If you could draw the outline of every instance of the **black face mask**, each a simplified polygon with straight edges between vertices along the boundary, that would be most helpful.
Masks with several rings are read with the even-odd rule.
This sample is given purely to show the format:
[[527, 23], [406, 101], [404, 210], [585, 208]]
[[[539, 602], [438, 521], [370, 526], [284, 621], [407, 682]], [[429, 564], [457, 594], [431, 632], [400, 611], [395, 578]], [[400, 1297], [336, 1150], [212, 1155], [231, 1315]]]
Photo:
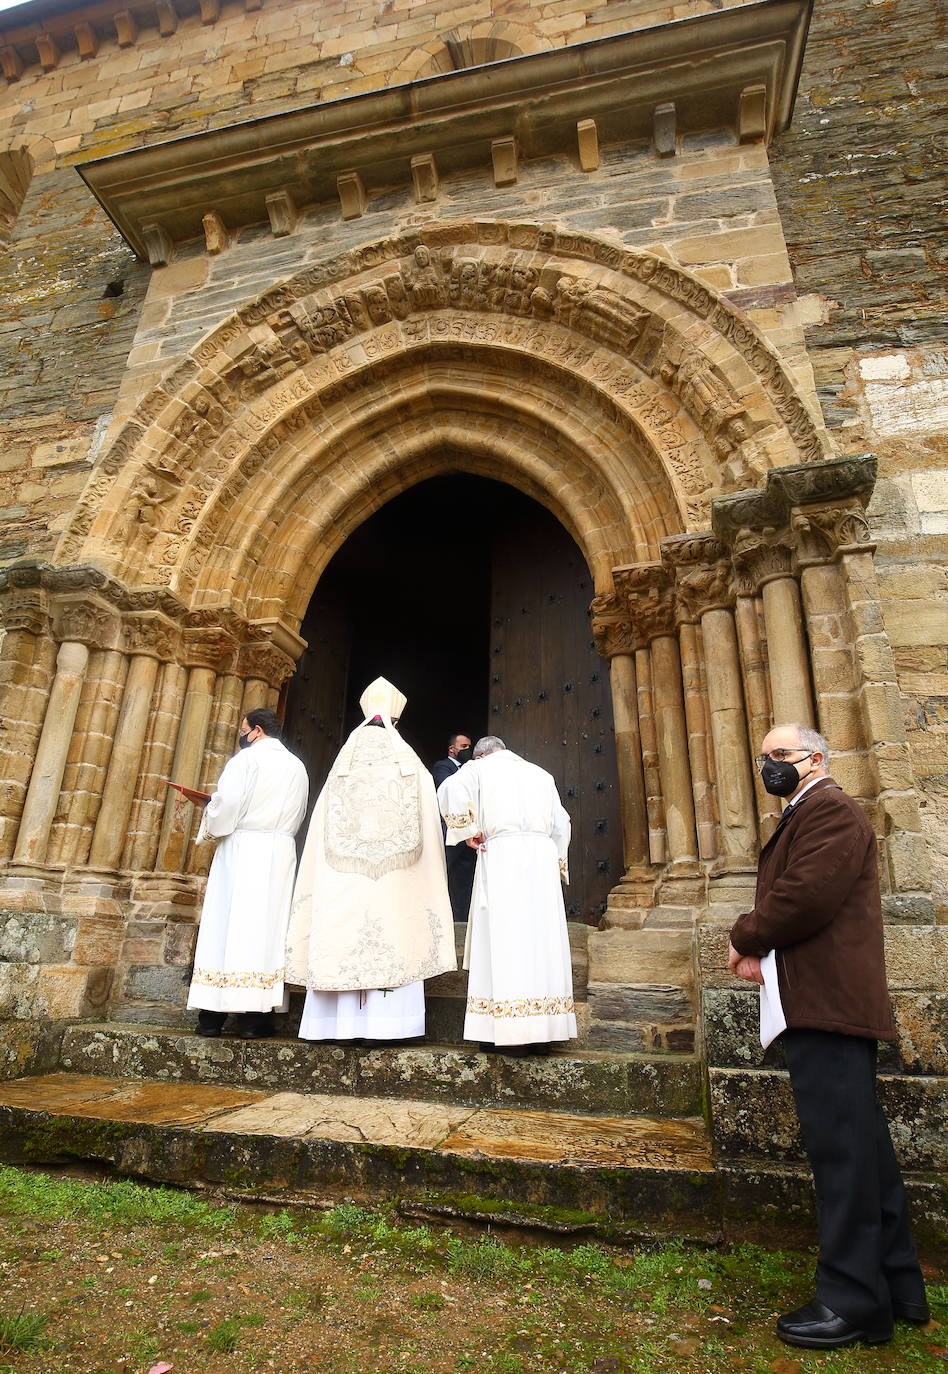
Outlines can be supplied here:
[[240, 750], [250, 746], [252, 742], [249, 737], [249, 731], [248, 734], [242, 734], [239, 736], [238, 743]]
[[472, 749], [469, 747], [464, 749], [459, 750], [456, 755], [456, 760], [459, 765], [462, 765], [469, 761], [472, 757]]
[[802, 780], [797, 770], [798, 765], [806, 761], [812, 755], [808, 755], [804, 758], [794, 763], [784, 761], [778, 762], [768, 759], [761, 769], [761, 778], [765, 789], [769, 794], [781, 797], [786, 797], [792, 794]]

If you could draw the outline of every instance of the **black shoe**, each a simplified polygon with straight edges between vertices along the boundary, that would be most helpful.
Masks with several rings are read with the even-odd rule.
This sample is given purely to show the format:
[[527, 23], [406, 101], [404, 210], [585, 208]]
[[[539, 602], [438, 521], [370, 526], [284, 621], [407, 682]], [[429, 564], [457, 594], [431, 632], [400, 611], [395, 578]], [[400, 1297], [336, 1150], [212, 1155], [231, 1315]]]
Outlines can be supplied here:
[[243, 1040], [256, 1040], [273, 1037], [275, 1030], [271, 1027], [243, 1027], [239, 1032], [239, 1038]]
[[931, 1318], [930, 1310], [927, 1301], [917, 1302], [904, 1302], [893, 1300], [892, 1307], [894, 1318], [921, 1325], [927, 1323]]
[[497, 1046], [497, 1051], [506, 1056], [513, 1057], [527, 1057], [531, 1052], [531, 1046], [527, 1045], [508, 1045], [506, 1046]]
[[776, 1326], [776, 1333], [783, 1342], [796, 1346], [823, 1349], [843, 1347], [863, 1341], [867, 1344], [880, 1344], [889, 1341], [893, 1334], [891, 1322], [885, 1330], [871, 1331], [853, 1323], [835, 1313], [818, 1300], [813, 1300], [807, 1306], [779, 1317]]
[[196, 1028], [196, 1033], [201, 1036], [207, 1038], [217, 1038], [221, 1036], [222, 1032], [219, 1027], [203, 1027], [199, 1025]]

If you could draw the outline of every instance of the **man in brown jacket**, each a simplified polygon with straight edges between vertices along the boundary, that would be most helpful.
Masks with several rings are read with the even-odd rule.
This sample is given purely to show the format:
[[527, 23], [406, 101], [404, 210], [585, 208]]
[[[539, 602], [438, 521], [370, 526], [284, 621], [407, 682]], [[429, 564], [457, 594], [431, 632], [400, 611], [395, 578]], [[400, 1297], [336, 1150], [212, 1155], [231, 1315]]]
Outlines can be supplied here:
[[895, 1039], [886, 983], [876, 837], [862, 809], [827, 774], [828, 743], [814, 730], [798, 725], [781, 725], [768, 733], [757, 761], [766, 790], [790, 803], [760, 857], [754, 909], [738, 918], [730, 934], [729, 968], [739, 976], [764, 984], [760, 961], [775, 951], [776, 985], [767, 980], [768, 1018], [786, 1026], [780, 1037], [816, 1191], [820, 1244], [814, 1301], [779, 1318], [776, 1333], [787, 1343], [817, 1349], [890, 1340], [894, 1317], [924, 1323], [930, 1313], [909, 1227], [904, 1190], [887, 1125], [875, 1093], [876, 1041]]

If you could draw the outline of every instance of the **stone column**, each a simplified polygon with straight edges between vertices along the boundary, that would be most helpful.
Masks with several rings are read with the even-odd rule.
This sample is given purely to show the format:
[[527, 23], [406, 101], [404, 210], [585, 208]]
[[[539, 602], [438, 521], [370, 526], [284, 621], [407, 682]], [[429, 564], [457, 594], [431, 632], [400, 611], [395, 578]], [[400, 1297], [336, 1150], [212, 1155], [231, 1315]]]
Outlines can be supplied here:
[[128, 665], [125, 655], [117, 650], [100, 650], [93, 653], [87, 673], [84, 697], [88, 698], [88, 707], [82, 704], [73, 737], [73, 748], [68, 759], [63, 782], [63, 812], [56, 818], [49, 849], [49, 861], [66, 865], [85, 862], [100, 804], [108, 761], [115, 734]]
[[165, 780], [172, 776], [173, 758], [184, 710], [188, 670], [177, 662], [162, 664], [156, 681], [148, 729], [139, 764], [139, 779], [129, 818], [127, 840], [123, 854], [122, 866], [144, 876], [136, 883], [136, 891], [154, 902], [157, 893], [166, 887], [156, 873], [158, 848], [162, 817], [169, 800], [169, 789]]
[[653, 706], [665, 816], [668, 858], [674, 864], [695, 864], [698, 856], [697, 838], [683, 689], [681, 656], [675, 630], [675, 599], [665, 570], [658, 564], [642, 564], [615, 570], [617, 590], [626, 595], [637, 637], [648, 644], [651, 665]]
[[799, 586], [792, 569], [792, 548], [782, 539], [760, 535], [749, 535], [735, 545], [734, 560], [739, 577], [751, 579], [759, 589], [763, 604], [768, 654], [773, 724], [794, 723], [814, 725], [816, 721], [811, 683], [809, 653]]
[[48, 629], [48, 607], [45, 593], [27, 577], [26, 572], [15, 565], [0, 575], [0, 614], [5, 632], [0, 650], [0, 720], [4, 721], [0, 750], [0, 861], [9, 860], [15, 845], [36, 747], [41, 731], [55, 668], [56, 647]]
[[[217, 679], [198, 786], [207, 791], [213, 791], [224, 765], [236, 750], [245, 683], [234, 673], [223, 673]], [[206, 871], [211, 851], [206, 843], [196, 845], [194, 839], [197, 832], [197, 825], [192, 823], [185, 868], [188, 873], [202, 873]]]
[[[171, 770], [172, 778], [183, 785], [198, 788], [200, 783], [219, 665], [229, 666], [237, 646], [236, 640], [218, 626], [184, 631], [184, 656], [188, 671], [184, 702]], [[177, 871], [183, 868], [189, 838], [197, 814], [191, 804], [180, 805], [180, 795], [170, 789], [165, 804], [155, 867], [163, 871]]]
[[591, 608], [593, 634], [597, 651], [609, 660], [623, 837], [623, 855], [626, 870], [643, 870], [649, 863], [648, 833], [634, 654], [635, 647], [632, 626], [615, 595], [596, 597]]
[[[771, 728], [772, 715], [766, 659], [761, 625], [762, 607], [750, 588], [738, 582], [734, 614], [740, 654], [746, 711], [749, 755], [752, 759], [759, 751], [761, 742]], [[765, 791], [757, 770], [752, 768], [759, 822], [759, 839], [762, 846], [769, 839], [781, 813], [780, 800]]]
[[112, 870], [118, 868], [126, 841], [128, 825], [138, 783], [142, 753], [149, 727], [152, 700], [161, 659], [173, 657], [174, 642], [171, 626], [158, 615], [129, 616], [124, 628], [126, 646], [131, 656], [115, 738], [103, 789], [103, 796], [96, 823], [89, 858], [90, 867]]
[[75, 720], [89, 659], [89, 649], [85, 643], [69, 640], [61, 644], [57, 653], [55, 674], [23, 809], [13, 860], [18, 865], [45, 862], [48, 840], [58, 802]]
[[683, 619], [679, 625], [679, 642], [687, 733], [699, 857], [706, 860], [715, 859], [718, 850], [714, 784], [711, 775], [705, 693], [703, 679], [702, 650], [698, 627], [691, 620]]
[[707, 694], [716, 771], [720, 849], [719, 871], [746, 871], [755, 861], [757, 831], [751, 762], [748, 747], [740, 660], [736, 628], [731, 607], [733, 598], [731, 567], [725, 546], [710, 533], [662, 540], [663, 558], [676, 570], [678, 599], [687, 614], [700, 618], [707, 674]]
[[648, 833], [649, 859], [654, 865], [666, 862], [667, 854], [664, 803], [661, 787], [661, 778], [653, 701], [651, 659], [648, 646], [636, 649], [635, 667]]

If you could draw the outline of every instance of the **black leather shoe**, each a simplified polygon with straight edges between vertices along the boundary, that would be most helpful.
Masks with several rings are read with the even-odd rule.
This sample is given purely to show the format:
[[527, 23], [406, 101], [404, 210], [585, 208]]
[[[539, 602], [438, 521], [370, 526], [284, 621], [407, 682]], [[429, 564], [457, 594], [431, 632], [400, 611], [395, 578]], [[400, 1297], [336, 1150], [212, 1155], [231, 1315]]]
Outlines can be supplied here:
[[205, 1027], [197, 1026], [196, 1033], [201, 1036], [207, 1038], [219, 1038], [221, 1035], [221, 1029], [216, 1027]]
[[851, 1322], [835, 1313], [818, 1300], [814, 1300], [806, 1306], [781, 1316], [776, 1323], [776, 1333], [781, 1340], [789, 1344], [802, 1347], [824, 1349], [843, 1347], [862, 1341], [868, 1344], [880, 1344], [889, 1341], [893, 1336], [892, 1326], [882, 1330], [870, 1330]]
[[243, 1040], [257, 1040], [272, 1037], [274, 1033], [273, 1029], [265, 1028], [255, 1028], [245, 1027], [240, 1030], [239, 1037]]
[[921, 1325], [927, 1323], [931, 1318], [930, 1310], [927, 1301], [920, 1302], [903, 1302], [893, 1300], [892, 1307], [894, 1318]]

